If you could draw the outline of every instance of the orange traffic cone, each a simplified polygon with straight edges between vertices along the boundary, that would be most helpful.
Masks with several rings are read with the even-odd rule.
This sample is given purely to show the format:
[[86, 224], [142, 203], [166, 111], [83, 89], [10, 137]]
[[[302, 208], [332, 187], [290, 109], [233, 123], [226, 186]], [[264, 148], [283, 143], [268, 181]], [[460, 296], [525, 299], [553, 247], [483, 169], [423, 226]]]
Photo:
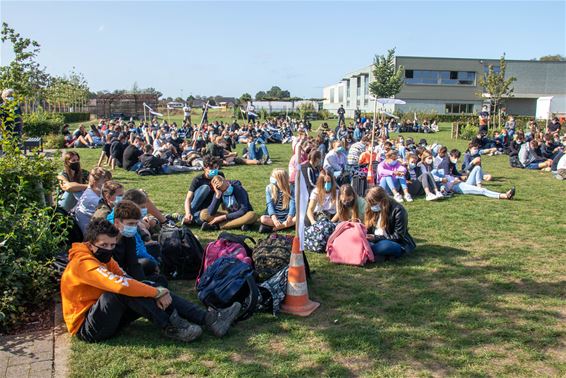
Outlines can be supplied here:
[[309, 298], [303, 256], [303, 254], [300, 250], [300, 244], [299, 237], [294, 236], [291, 257], [289, 265], [287, 291], [285, 299], [280, 310], [284, 313], [306, 317], [316, 310], [320, 305], [320, 303], [312, 301]]

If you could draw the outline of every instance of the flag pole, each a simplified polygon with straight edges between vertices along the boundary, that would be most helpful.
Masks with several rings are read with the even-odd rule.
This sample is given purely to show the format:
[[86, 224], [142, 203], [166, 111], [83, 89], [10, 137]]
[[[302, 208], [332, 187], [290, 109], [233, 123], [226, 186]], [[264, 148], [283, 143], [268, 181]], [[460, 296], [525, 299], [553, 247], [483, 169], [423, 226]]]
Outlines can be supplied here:
[[301, 173], [299, 160], [300, 156], [300, 142], [298, 142], [296, 146], [295, 156], [297, 168], [296, 172], [295, 183], [295, 209], [299, 210], [296, 212], [295, 229], [295, 233], [298, 238], [299, 236], [299, 216], [304, 216], [303, 214], [299, 214], [300, 210], [300, 197], [301, 177]]
[[143, 105], [144, 115], [144, 123], [147, 122], [146, 119], [146, 105], [144, 101]]
[[203, 128], [202, 127], [204, 120], [205, 113], [206, 113], [208, 109], [209, 101], [207, 101], [205, 106], [205, 110], [203, 111], [201, 119], [200, 126], [199, 128]]

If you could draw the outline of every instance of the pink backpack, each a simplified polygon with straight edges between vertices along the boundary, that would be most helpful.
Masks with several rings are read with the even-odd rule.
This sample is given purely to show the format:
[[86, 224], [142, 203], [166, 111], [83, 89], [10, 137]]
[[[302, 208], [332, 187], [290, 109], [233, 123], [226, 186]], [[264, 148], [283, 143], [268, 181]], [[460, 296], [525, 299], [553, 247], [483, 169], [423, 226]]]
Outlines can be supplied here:
[[330, 237], [327, 243], [327, 255], [332, 263], [363, 266], [368, 260], [374, 262], [374, 255], [369, 244], [366, 237], [367, 231], [366, 226], [360, 223], [347, 221], [340, 223]]
[[241, 244], [221, 238], [207, 245], [203, 259], [202, 265], [197, 278], [196, 283], [198, 284], [202, 275], [206, 270], [210, 266], [219, 258], [223, 256], [233, 257], [253, 267], [253, 261], [247, 254], [246, 250]]

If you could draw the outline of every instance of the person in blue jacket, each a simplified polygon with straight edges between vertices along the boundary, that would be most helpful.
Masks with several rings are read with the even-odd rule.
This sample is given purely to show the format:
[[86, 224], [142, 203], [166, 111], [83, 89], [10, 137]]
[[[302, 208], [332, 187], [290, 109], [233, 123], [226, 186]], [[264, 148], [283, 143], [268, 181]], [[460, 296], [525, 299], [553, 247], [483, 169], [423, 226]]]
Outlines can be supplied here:
[[201, 211], [200, 218], [203, 222], [201, 229], [204, 231], [212, 231], [222, 229], [229, 229], [240, 228], [244, 231], [249, 230], [251, 225], [255, 223], [257, 217], [249, 200], [249, 195], [238, 180], [230, 181], [225, 179], [221, 176], [215, 176], [211, 181], [211, 185], [214, 191], [213, 199], [208, 208]]
[[285, 229], [295, 226], [295, 220], [296, 211], [293, 185], [290, 183], [289, 176], [286, 170], [282, 168], [277, 168], [272, 171], [270, 179], [270, 184], [267, 185], [265, 190], [267, 210], [265, 214], [261, 216], [260, 221], [261, 223], [259, 231], [267, 233]]

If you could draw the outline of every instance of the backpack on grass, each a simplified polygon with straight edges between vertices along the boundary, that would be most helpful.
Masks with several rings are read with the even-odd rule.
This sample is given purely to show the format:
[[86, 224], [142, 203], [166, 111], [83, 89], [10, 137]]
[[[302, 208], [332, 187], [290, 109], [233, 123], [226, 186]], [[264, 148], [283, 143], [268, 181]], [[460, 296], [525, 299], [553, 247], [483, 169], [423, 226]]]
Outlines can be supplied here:
[[358, 222], [353, 222], [347, 221], [339, 224], [328, 240], [327, 249], [327, 255], [331, 262], [340, 264], [355, 265], [361, 266], [365, 265], [368, 260], [374, 262], [374, 255], [367, 239], [367, 231], [366, 226]]
[[225, 256], [237, 259], [250, 266], [253, 267], [253, 261], [241, 243], [225, 239], [219, 237], [216, 241], [212, 242], [207, 245], [197, 279], [197, 286], [200, 281], [202, 276], [213, 263], [220, 258]]
[[203, 249], [201, 244], [188, 227], [184, 226], [180, 228], [172, 225], [164, 224], [161, 229], [158, 239], [160, 245], [163, 258], [163, 273], [170, 279], [195, 279], [202, 264], [203, 254]]
[[219, 258], [205, 270], [197, 286], [198, 296], [202, 303], [217, 309], [226, 308], [237, 302], [242, 303], [242, 308], [237, 320], [243, 320], [249, 318], [256, 309], [259, 296], [259, 290], [254, 278], [254, 271], [251, 266], [233, 257], [224, 256]]
[[263, 282], [269, 279], [284, 268], [288, 267], [290, 259], [292, 246], [292, 237], [281, 235], [273, 233], [264, 240], [260, 240], [254, 248], [252, 256], [257, 274], [259, 282]]

